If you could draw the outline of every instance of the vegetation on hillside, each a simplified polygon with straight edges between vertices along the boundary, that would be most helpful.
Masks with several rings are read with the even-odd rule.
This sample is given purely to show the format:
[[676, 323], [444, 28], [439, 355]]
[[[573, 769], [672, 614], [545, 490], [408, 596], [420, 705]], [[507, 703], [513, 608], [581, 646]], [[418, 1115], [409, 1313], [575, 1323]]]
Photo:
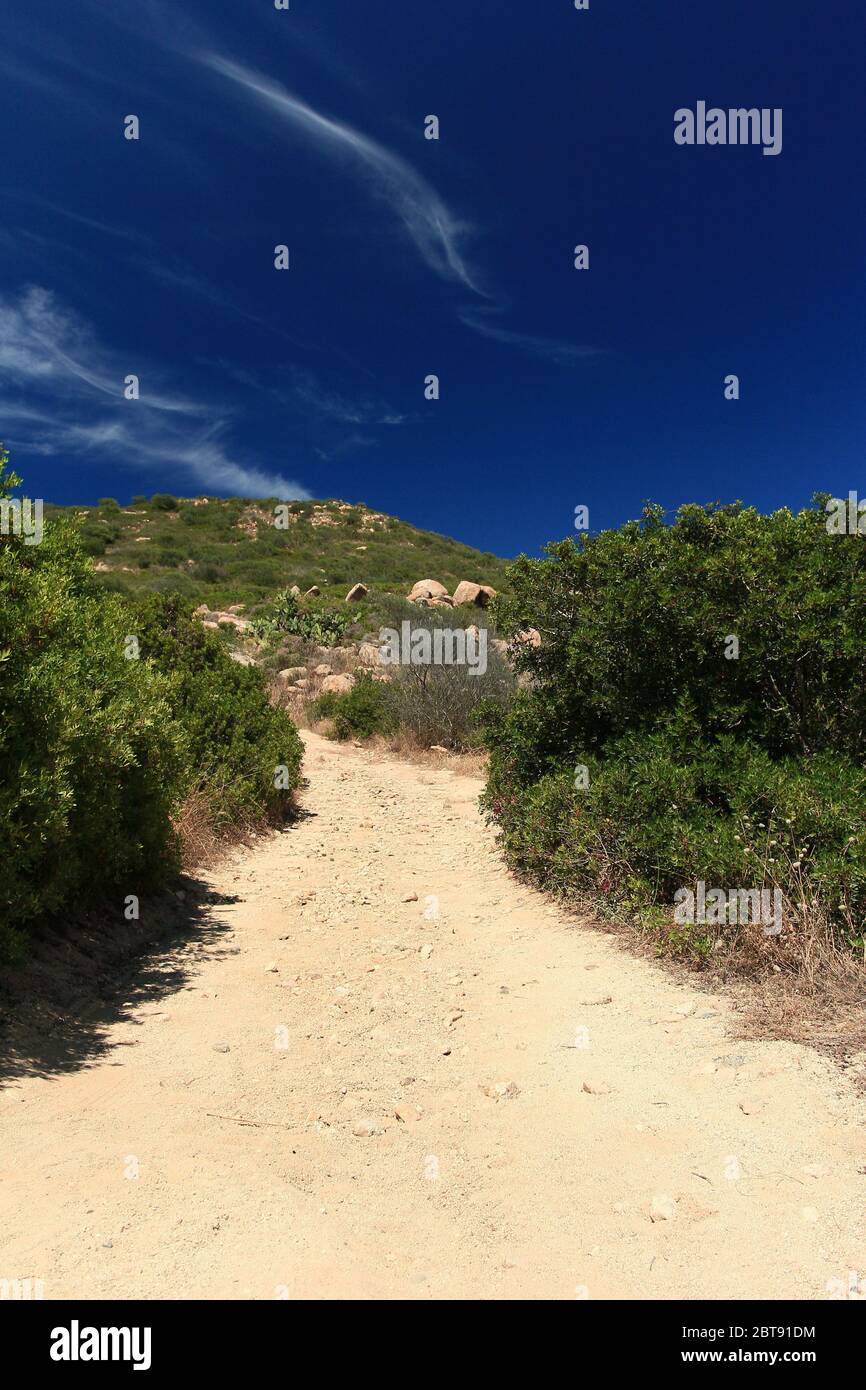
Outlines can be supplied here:
[[[275, 516], [278, 499], [207, 498], [181, 499], [160, 493], [148, 500], [138, 496], [127, 509], [112, 499], [102, 499], [96, 507], [45, 507], [48, 518], [67, 513], [79, 529], [83, 548], [95, 561], [100, 583], [115, 590], [172, 592], [216, 610], [241, 601], [251, 607], [296, 584], [302, 592], [316, 584], [325, 599], [344, 599], [350, 584], [372, 581], [380, 589], [403, 593], [420, 578], [435, 577], [452, 590], [463, 578], [499, 587], [505, 572], [504, 560], [377, 512], [335, 501], [289, 503], [286, 512]], [[283, 529], [274, 522], [287, 520]]]
[[[541, 646], [518, 646], [518, 664], [532, 678], [508, 709], [488, 710], [487, 741], [492, 756], [485, 803], [512, 868], [562, 897], [592, 894], [613, 913], [634, 912], [668, 948], [697, 959], [728, 945], [780, 961], [803, 961], [818, 942], [863, 953], [866, 924], [866, 688], [863, 681], [866, 623], [866, 549], [859, 537], [828, 535], [818, 498], [814, 509], [765, 515], [741, 506], [683, 506], [668, 526], [659, 507], [647, 506], [642, 519], [597, 535], [550, 545], [546, 560], [520, 558], [509, 570], [510, 595], [497, 603], [499, 620], [511, 631], [533, 626], [541, 635]], [[675, 923], [671, 909], [676, 892], [699, 882], [723, 889], [780, 888], [784, 909], [781, 934], [734, 921]]]

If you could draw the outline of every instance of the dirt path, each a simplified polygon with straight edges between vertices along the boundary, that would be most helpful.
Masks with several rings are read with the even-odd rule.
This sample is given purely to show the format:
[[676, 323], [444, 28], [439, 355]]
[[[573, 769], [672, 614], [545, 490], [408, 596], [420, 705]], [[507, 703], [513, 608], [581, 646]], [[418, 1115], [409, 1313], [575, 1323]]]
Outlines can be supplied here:
[[731, 1042], [725, 1000], [693, 990], [563, 915], [508, 879], [477, 816], [473, 779], [386, 762], [307, 735], [308, 815], [291, 829], [235, 856], [209, 877], [220, 903], [180, 953], [178, 988], [109, 1027], [105, 1050], [93, 1065], [11, 1083], [0, 1097], [0, 1278], [41, 1278], [50, 1297], [723, 1298], [828, 1297], [828, 1282], [866, 1273], [866, 1145], [861, 1104], [833, 1064], [799, 1045]]

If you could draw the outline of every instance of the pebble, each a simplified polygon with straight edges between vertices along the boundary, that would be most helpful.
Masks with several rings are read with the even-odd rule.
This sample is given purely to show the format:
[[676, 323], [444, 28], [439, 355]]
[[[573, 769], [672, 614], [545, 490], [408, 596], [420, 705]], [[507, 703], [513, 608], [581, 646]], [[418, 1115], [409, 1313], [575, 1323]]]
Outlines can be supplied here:
[[482, 1087], [484, 1094], [495, 1100], [506, 1100], [516, 1098], [520, 1093], [519, 1089], [514, 1081], [498, 1081], [486, 1085]]
[[412, 1123], [420, 1121], [421, 1117], [421, 1112], [418, 1107], [410, 1104], [402, 1103], [395, 1107], [395, 1115], [398, 1120], [404, 1123]]
[[373, 1137], [381, 1134], [382, 1130], [375, 1120], [367, 1118], [356, 1121], [352, 1128], [352, 1134], [356, 1137]]
[[665, 1194], [658, 1194], [653, 1197], [650, 1209], [650, 1218], [652, 1222], [669, 1221], [675, 1219], [677, 1212], [677, 1204], [673, 1198]]

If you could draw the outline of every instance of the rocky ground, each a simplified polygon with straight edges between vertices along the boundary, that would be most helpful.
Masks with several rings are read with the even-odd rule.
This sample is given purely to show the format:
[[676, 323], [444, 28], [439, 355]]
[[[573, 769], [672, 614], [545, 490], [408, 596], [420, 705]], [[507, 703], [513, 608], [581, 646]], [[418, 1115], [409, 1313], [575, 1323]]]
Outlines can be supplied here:
[[866, 1294], [866, 1147], [863, 1102], [830, 1060], [792, 1043], [736, 1041], [730, 1001], [685, 984], [514, 882], [502, 867], [476, 809], [480, 783], [459, 774], [396, 763], [306, 734], [308, 787], [300, 820], [284, 832], [237, 851], [207, 878], [210, 904], [177, 945], [151, 953], [99, 1016], [99, 1046], [77, 1057], [68, 1045], [11, 1081], [0, 1095], [0, 1278], [43, 1279], [46, 1297], [247, 1298], [825, 1298]]

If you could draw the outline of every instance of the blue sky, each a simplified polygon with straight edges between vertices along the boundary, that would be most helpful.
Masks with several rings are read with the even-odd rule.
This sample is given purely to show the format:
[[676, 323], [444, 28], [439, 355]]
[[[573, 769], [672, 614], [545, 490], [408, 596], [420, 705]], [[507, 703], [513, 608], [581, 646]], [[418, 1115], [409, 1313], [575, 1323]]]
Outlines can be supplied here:
[[[0, 244], [0, 429], [29, 495], [67, 503], [156, 492], [335, 497], [366, 504], [502, 554], [530, 551], [571, 531], [575, 505], [588, 505], [592, 530], [636, 516], [645, 497], [665, 504], [739, 498], [763, 508], [804, 505], [816, 489], [864, 492], [864, 175], [866, 7], [851, 0], [595, 1], [582, 13], [568, 0], [368, 0], [293, 0], [287, 12], [267, 0], [234, 1], [45, 0], [6, 9], [0, 21], [0, 112], [4, 134]], [[673, 112], [697, 104], [783, 109], [783, 151], [774, 157], [753, 146], [676, 146]], [[140, 376], [141, 400], [123, 400], [124, 377]], [[573, 269], [575, 244], [590, 246], [590, 270]], [[275, 245], [289, 246], [290, 270], [274, 270]], [[440, 376], [440, 400], [424, 400], [424, 379]], [[740, 400], [724, 400], [727, 374], [739, 375]], [[424, 139], [425, 116], [440, 118], [440, 140]], [[126, 115], [139, 116], [140, 140], [124, 139]]]

